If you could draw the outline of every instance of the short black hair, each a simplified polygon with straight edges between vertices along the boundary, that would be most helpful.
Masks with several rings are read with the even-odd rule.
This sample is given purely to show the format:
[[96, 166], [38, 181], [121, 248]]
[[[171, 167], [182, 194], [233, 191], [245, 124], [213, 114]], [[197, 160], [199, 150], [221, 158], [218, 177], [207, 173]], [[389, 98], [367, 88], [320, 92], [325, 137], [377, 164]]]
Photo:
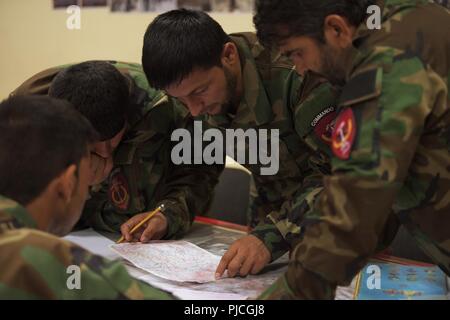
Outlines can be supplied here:
[[[328, 15], [335, 14], [345, 17], [353, 26], [358, 26], [366, 19], [368, 6], [375, 4], [375, 0], [288, 0], [256, 0], [255, 7], [255, 14], [253, 20], [259, 40], [266, 46], [277, 46], [279, 42], [293, 36], [310, 36], [321, 42], [324, 42], [324, 32], [323, 28], [325, 19]], [[280, 27], [286, 28], [282, 33]]]
[[73, 164], [78, 166], [81, 160], [88, 152], [88, 146], [99, 138], [89, 122], [66, 101], [54, 99], [46, 96], [25, 95], [12, 97], [0, 103], [0, 194], [14, 200], [23, 205], [27, 205], [44, 191], [48, 184], [68, 167]]
[[221, 66], [221, 55], [224, 45], [231, 40], [219, 24], [207, 14], [201, 11], [181, 9], [170, 11], [160, 15], [148, 26], [144, 38], [142, 57], [142, 65], [147, 78], [150, 85], [158, 89], [164, 89], [171, 85], [179, 83], [196, 68], [207, 69], [216, 66]]
[[115, 136], [124, 126], [126, 119], [126, 112], [129, 96], [129, 87], [126, 79], [111, 63], [104, 61], [89, 61], [71, 66], [59, 72], [52, 82], [49, 89], [49, 96], [57, 98], [67, 100], [83, 115], [88, 119], [100, 135], [100, 141], [108, 140]]

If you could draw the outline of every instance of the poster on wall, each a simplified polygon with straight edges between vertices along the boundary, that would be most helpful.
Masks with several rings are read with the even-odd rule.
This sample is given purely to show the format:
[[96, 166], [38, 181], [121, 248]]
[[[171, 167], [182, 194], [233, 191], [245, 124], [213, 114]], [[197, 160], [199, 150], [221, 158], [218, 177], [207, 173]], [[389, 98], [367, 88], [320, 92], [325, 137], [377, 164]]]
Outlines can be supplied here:
[[[53, 8], [58, 9], [62, 9], [72, 5], [77, 5], [81, 7], [107, 7], [109, 6], [112, 12], [164, 12], [179, 8], [184, 8], [207, 11], [208, 12], [237, 12], [250, 13], [253, 11], [254, 1], [256, 0], [53, 0]], [[450, 0], [433, 0], [437, 3], [450, 9]]]
[[225, 13], [234, 12], [251, 13], [253, 10], [254, 0], [111, 0], [110, 5], [112, 12], [164, 12], [179, 8], [183, 8], [206, 11], [207, 12], [221, 12]]
[[72, 5], [77, 5], [81, 7], [107, 7], [108, 5], [108, 0], [53, 0], [53, 6], [55, 9], [59, 9], [66, 8]]

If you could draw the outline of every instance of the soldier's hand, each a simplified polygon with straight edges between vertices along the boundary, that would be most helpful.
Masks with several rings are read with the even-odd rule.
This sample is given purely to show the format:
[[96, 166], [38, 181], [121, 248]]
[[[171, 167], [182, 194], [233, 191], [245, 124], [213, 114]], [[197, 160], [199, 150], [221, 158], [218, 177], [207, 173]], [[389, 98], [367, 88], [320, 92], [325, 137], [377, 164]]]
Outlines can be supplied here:
[[138, 214], [131, 218], [121, 226], [121, 232], [123, 236], [127, 242], [141, 242], [145, 243], [151, 240], [158, 240], [162, 238], [167, 232], [168, 223], [166, 217], [160, 212], [156, 214], [148, 221], [131, 235], [130, 232], [135, 226], [148, 216], [148, 212], [144, 213]]
[[245, 276], [249, 274], [257, 274], [270, 262], [271, 256], [270, 252], [261, 240], [252, 235], [248, 235], [234, 242], [222, 258], [216, 270], [216, 278], [220, 278], [227, 269], [228, 271], [228, 277], [235, 277], [236, 275]]

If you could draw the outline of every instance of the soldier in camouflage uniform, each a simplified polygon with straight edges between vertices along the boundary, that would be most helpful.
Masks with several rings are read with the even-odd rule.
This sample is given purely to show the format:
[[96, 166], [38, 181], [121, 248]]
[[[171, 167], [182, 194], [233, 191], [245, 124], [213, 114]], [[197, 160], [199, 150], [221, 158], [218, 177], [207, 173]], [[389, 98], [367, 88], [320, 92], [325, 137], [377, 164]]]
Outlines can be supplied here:
[[[427, 0], [335, 1], [298, 0], [290, 2], [278, 0], [263, 0], [258, 2], [254, 20], [261, 42], [274, 44], [291, 57], [300, 73], [312, 70], [344, 85], [338, 104], [339, 111], [332, 137], [332, 175], [324, 178], [324, 188], [314, 201], [312, 210], [306, 212], [301, 225], [301, 237], [291, 256], [289, 270], [261, 297], [266, 299], [283, 298], [333, 298], [336, 285], [347, 285], [376, 251], [380, 241], [393, 238], [397, 230], [391, 222], [396, 221], [404, 225], [415, 239], [418, 246], [445, 272], [450, 275], [450, 114], [449, 106], [450, 66], [450, 18], [449, 11]], [[367, 6], [376, 4], [381, 10], [381, 29], [369, 29], [371, 17], [367, 17]], [[280, 223], [289, 218], [289, 214], [280, 218]], [[294, 212], [301, 209], [294, 205]]]
[[[143, 67], [150, 84], [156, 88], [160, 88], [186, 105], [192, 115], [205, 121], [204, 128], [235, 129], [279, 129], [279, 171], [274, 175], [261, 175], [261, 164], [242, 164], [252, 172], [258, 194], [252, 208], [261, 218], [271, 213], [275, 217], [290, 209], [294, 201], [308, 206], [320, 189], [322, 175], [329, 173], [328, 159], [330, 151], [329, 145], [332, 123], [334, 119], [336, 90], [327, 82], [313, 73], [308, 74], [303, 82], [295, 73], [289, 60], [261, 46], [252, 32], [226, 35], [220, 26], [205, 13], [186, 10], [174, 10], [157, 17], [149, 26], [144, 39], [143, 58]], [[284, 221], [283, 225], [272, 219], [265, 219], [247, 236], [234, 243], [222, 259], [217, 271], [220, 276], [227, 267], [229, 275], [257, 273], [270, 261], [276, 259], [289, 250], [299, 233], [293, 229], [299, 221]]]
[[[85, 201], [88, 195], [88, 184], [91, 178], [90, 157], [90, 150], [97, 136], [91, 125], [66, 102], [46, 97], [29, 96], [10, 98], [0, 104], [0, 207], [0, 299], [172, 299], [171, 295], [151, 287], [129, 275], [122, 263], [106, 260], [56, 236], [61, 236], [70, 231], [80, 216]], [[79, 276], [79, 280], [70, 279], [71, 276]], [[67, 267], [75, 267], [73, 272]]]
[[[205, 212], [209, 205], [217, 178], [221, 168], [212, 166], [174, 166], [170, 157], [172, 147], [170, 134], [177, 128], [189, 128], [190, 118], [184, 108], [171, 102], [164, 93], [149, 87], [141, 66], [137, 64], [111, 61], [90, 61], [74, 65], [66, 65], [42, 71], [24, 82], [12, 95], [33, 94], [46, 94], [69, 101], [90, 121], [101, 136], [101, 141], [95, 144], [94, 159], [105, 160], [106, 164], [97, 171], [96, 183], [91, 190], [91, 199], [87, 202], [80, 225], [87, 225], [99, 230], [114, 232], [122, 231], [128, 241], [132, 240], [145, 242], [154, 239], [168, 239], [181, 236], [189, 229], [195, 215]], [[162, 204], [166, 205], [164, 213], [159, 213], [141, 230], [130, 236], [129, 231], [147, 212]]]

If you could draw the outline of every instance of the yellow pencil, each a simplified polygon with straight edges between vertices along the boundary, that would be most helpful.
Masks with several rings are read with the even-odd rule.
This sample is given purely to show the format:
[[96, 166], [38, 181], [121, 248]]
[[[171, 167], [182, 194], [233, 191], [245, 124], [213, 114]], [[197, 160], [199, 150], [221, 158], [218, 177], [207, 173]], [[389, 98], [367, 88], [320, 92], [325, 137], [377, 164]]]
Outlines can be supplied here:
[[[159, 212], [165, 211], [164, 210], [164, 204], [161, 204], [161, 205], [151, 212], [150, 212], [146, 218], [145, 218], [139, 223], [134, 227], [132, 229], [130, 232], [130, 236], [132, 234], [148, 221], [156, 214]], [[122, 236], [116, 243], [118, 244], [124, 241], [126, 239]]]

